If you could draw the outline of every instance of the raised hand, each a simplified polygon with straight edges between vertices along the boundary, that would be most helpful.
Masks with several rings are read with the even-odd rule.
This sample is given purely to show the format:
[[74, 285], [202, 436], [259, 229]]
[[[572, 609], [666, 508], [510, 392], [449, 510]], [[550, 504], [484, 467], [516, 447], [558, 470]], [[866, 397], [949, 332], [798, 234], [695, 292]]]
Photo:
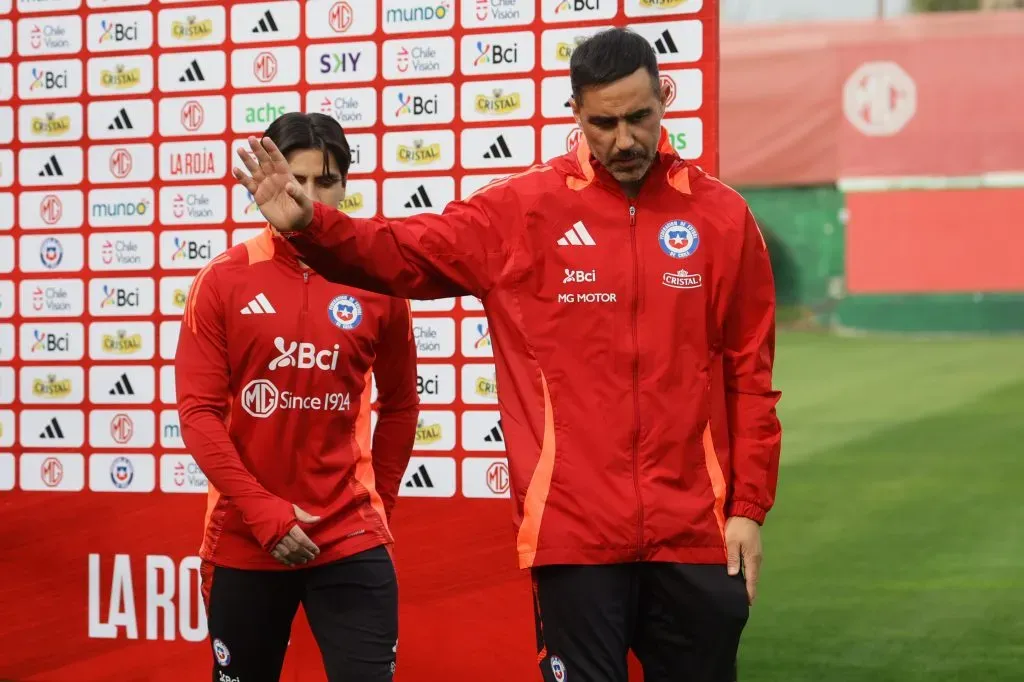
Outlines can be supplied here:
[[259, 139], [251, 135], [248, 139], [251, 152], [239, 148], [238, 154], [249, 173], [233, 167], [233, 177], [251, 193], [264, 216], [273, 227], [283, 233], [305, 229], [312, 219], [313, 203], [301, 188], [291, 172], [287, 161], [271, 139], [266, 137]]

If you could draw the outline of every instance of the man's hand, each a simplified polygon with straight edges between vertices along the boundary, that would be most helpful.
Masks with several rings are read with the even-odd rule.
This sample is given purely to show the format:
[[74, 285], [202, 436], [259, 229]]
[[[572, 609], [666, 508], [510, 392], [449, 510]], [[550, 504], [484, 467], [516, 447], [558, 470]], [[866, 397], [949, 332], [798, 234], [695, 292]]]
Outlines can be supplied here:
[[751, 519], [737, 516], [729, 518], [726, 523], [725, 532], [727, 551], [727, 567], [729, 576], [734, 576], [739, 573], [742, 561], [748, 597], [748, 603], [752, 605], [756, 597], [756, 588], [760, 566], [762, 561], [762, 548], [759, 524]]
[[251, 135], [248, 140], [252, 153], [240, 147], [238, 154], [251, 176], [236, 167], [232, 169], [233, 175], [253, 196], [261, 211], [270, 224], [280, 232], [285, 233], [304, 229], [313, 218], [313, 203], [301, 188], [291, 172], [287, 161], [271, 139], [265, 137], [259, 140]]
[[[299, 526], [295, 524], [271, 552], [275, 559], [288, 566], [305, 564], [319, 555], [319, 549]], [[320, 520], [320, 517], [315, 517], [309, 514], [296, 505], [292, 504], [297, 521], [304, 523], [314, 523]]]

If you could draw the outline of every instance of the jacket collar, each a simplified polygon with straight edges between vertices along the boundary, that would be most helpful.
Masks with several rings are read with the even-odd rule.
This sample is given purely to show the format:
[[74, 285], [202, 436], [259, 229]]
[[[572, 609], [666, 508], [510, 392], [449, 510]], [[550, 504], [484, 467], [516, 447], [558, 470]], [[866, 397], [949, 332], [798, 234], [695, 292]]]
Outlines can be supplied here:
[[[575, 172], [567, 178], [567, 185], [572, 189], [579, 191], [589, 186], [597, 180], [605, 184], [617, 187], [617, 183], [611, 175], [594, 157], [585, 136], [581, 134], [574, 148], [569, 154]], [[662, 127], [658, 147], [652, 169], [652, 173], [667, 172], [667, 183], [681, 193], [687, 195], [691, 194], [688, 168], [688, 164], [680, 158], [672, 145], [670, 136], [666, 128]]]
[[273, 260], [297, 272], [302, 272], [304, 269], [300, 261], [298, 251], [267, 222], [264, 228], [257, 236], [245, 243], [250, 255], [250, 263], [268, 260]]

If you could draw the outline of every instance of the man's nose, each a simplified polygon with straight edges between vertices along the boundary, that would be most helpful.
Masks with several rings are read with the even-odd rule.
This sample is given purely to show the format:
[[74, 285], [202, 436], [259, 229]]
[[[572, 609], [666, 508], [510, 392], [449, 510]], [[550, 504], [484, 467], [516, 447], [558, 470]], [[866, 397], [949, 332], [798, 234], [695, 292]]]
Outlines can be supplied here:
[[635, 139], [630, 125], [623, 121], [618, 126], [616, 132], [616, 146], [618, 150], [625, 151], [633, 148], [635, 144]]

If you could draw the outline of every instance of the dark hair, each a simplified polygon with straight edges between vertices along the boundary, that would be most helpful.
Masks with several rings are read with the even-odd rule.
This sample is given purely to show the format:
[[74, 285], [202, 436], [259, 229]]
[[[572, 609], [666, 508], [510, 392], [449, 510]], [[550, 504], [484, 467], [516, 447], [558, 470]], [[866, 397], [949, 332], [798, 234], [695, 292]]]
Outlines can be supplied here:
[[652, 46], [645, 38], [631, 31], [621, 28], [610, 28], [597, 33], [579, 44], [573, 52], [570, 61], [570, 78], [573, 97], [579, 105], [582, 101], [582, 89], [588, 86], [609, 84], [631, 75], [641, 68], [645, 68], [650, 75], [655, 93], [660, 90], [657, 58]]
[[328, 166], [327, 153], [333, 157], [344, 182], [347, 178], [351, 162], [351, 151], [343, 130], [339, 123], [332, 117], [318, 113], [289, 112], [275, 119], [267, 129], [264, 135], [272, 140], [286, 158], [294, 151], [316, 149], [324, 153], [324, 171], [326, 175]]

